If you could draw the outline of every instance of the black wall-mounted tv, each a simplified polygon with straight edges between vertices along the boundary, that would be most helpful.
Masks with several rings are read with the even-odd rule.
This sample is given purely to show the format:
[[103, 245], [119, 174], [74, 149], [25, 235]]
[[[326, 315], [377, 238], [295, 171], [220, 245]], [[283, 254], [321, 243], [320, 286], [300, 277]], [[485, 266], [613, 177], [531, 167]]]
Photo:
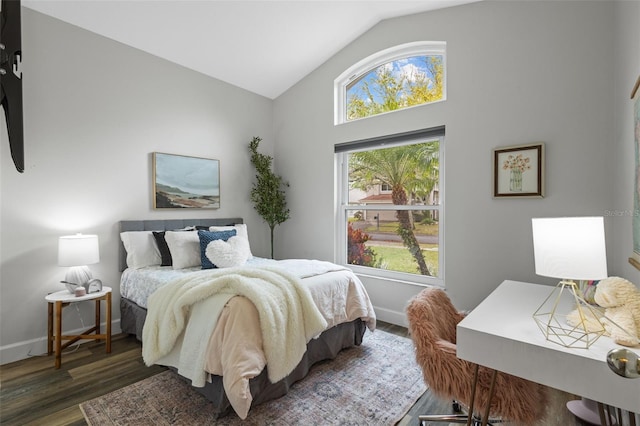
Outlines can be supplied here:
[[17, 170], [22, 173], [24, 168], [23, 106], [22, 95], [22, 73], [21, 66], [22, 62], [21, 37], [21, 0], [1, 0], [0, 8], [0, 104], [3, 108], [7, 127], [12, 159]]

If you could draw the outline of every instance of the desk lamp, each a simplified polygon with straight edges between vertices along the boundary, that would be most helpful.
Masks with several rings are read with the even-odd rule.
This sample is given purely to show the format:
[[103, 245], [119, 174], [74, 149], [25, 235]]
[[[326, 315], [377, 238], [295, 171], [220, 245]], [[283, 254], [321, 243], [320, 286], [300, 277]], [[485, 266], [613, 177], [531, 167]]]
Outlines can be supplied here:
[[[566, 347], [579, 348], [587, 348], [606, 331], [598, 319], [603, 315], [583, 299], [574, 280], [599, 280], [607, 277], [606, 253], [604, 230], [604, 222], [602, 217], [565, 217], [563, 218], [532, 218], [532, 224], [535, 264], [535, 270], [537, 275], [562, 279], [534, 314], [534, 318], [547, 340]], [[577, 310], [578, 323], [574, 326], [567, 323], [566, 317], [571, 309]]]
[[92, 279], [92, 274], [87, 265], [94, 264], [99, 262], [99, 244], [97, 235], [92, 235], [76, 234], [69, 236], [63, 236], [59, 238], [58, 251], [58, 265], [70, 267], [66, 273], [64, 283], [69, 292], [73, 293], [76, 286], [81, 286], [88, 282]]

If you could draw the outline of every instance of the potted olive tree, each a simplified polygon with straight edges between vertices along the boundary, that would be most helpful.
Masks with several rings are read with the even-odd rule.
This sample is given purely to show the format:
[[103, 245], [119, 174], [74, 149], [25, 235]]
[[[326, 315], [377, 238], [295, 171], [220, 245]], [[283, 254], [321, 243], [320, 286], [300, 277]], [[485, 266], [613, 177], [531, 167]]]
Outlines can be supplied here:
[[286, 198], [284, 187], [289, 187], [288, 183], [283, 181], [283, 178], [272, 171], [272, 166], [273, 158], [267, 155], [258, 152], [258, 146], [262, 139], [259, 137], [254, 137], [250, 143], [249, 148], [251, 152], [251, 162], [256, 170], [256, 179], [251, 190], [250, 197], [256, 211], [270, 227], [271, 249], [271, 258], [274, 259], [274, 251], [273, 247], [274, 237], [274, 228], [285, 221], [290, 217], [290, 213], [287, 207]]

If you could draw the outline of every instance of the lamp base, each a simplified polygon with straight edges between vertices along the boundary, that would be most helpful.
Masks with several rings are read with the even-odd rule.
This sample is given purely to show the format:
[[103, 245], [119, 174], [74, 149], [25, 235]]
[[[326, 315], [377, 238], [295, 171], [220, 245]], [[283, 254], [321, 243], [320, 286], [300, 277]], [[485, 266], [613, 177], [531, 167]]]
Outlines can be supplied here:
[[606, 332], [601, 320], [603, 313], [598, 311], [595, 307], [587, 303], [579, 294], [577, 284], [569, 280], [564, 280], [559, 283], [532, 316], [547, 340], [565, 347], [587, 349], [601, 336]]
[[65, 279], [64, 283], [67, 289], [70, 293], [74, 293], [76, 287], [81, 286], [86, 283], [93, 278], [91, 272], [87, 266], [75, 266], [69, 268], [65, 275]]

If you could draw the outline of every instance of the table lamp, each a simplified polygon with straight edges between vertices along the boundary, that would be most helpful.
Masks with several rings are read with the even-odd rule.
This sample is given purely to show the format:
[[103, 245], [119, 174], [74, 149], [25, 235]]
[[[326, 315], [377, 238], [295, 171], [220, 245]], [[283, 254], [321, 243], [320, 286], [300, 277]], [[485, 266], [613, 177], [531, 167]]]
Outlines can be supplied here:
[[66, 273], [64, 283], [68, 290], [73, 294], [75, 287], [83, 285], [92, 279], [92, 274], [87, 265], [94, 264], [99, 262], [99, 244], [97, 235], [92, 235], [77, 234], [69, 236], [63, 236], [59, 238], [58, 251], [58, 265], [70, 267]]
[[[534, 318], [547, 340], [567, 347], [580, 348], [587, 348], [606, 332], [599, 319], [603, 314], [583, 299], [574, 280], [599, 280], [607, 277], [606, 252], [604, 229], [604, 221], [602, 217], [565, 217], [561, 218], [532, 218], [532, 224], [535, 266], [535, 271], [537, 275], [562, 279], [534, 314]], [[575, 309], [573, 319], [577, 318], [577, 325], [569, 325], [566, 317], [571, 309]], [[568, 293], [575, 305], [567, 306]]]

